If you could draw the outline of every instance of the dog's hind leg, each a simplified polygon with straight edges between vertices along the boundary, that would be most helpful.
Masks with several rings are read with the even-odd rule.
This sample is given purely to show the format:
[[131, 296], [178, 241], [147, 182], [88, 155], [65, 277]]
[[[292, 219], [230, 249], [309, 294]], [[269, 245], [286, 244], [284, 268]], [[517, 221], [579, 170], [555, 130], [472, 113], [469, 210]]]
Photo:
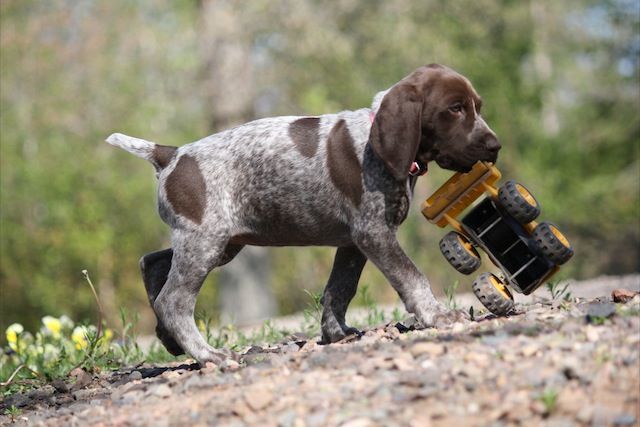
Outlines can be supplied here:
[[[140, 267], [145, 287], [151, 307], [153, 308], [156, 299], [166, 282], [170, 271], [173, 254], [173, 250], [170, 248], [148, 254], [144, 256], [140, 259]], [[156, 327], [156, 334], [169, 353], [175, 356], [184, 354], [183, 350], [171, 336], [156, 313], [157, 324]]]
[[351, 300], [355, 296], [360, 275], [367, 259], [356, 246], [338, 248], [335, 257], [332, 271], [322, 297], [323, 311], [321, 324], [322, 334], [322, 341], [326, 343], [336, 342], [348, 335], [360, 332], [356, 329], [347, 326], [345, 322], [346, 311]]
[[173, 246], [173, 254], [167, 280], [152, 305], [160, 323], [181, 349], [192, 356], [202, 365], [209, 361], [218, 364], [229, 356], [221, 351], [215, 350], [206, 343], [196, 326], [194, 319], [194, 311], [197, 295], [208, 273], [215, 267], [229, 261], [235, 253], [239, 252], [240, 247], [234, 246], [227, 250], [227, 237], [221, 234], [205, 237], [182, 229], [174, 232], [172, 240]]
[[[145, 287], [151, 307], [153, 308], [156, 299], [166, 282], [171, 268], [173, 253], [173, 249], [170, 248], [147, 254], [140, 259], [140, 267]], [[184, 351], [170, 334], [156, 313], [157, 324], [156, 327], [156, 334], [169, 353], [175, 356], [184, 354]], [[228, 245], [225, 250], [223, 257], [219, 265], [223, 265], [229, 262], [239, 253], [243, 246], [237, 245]]]

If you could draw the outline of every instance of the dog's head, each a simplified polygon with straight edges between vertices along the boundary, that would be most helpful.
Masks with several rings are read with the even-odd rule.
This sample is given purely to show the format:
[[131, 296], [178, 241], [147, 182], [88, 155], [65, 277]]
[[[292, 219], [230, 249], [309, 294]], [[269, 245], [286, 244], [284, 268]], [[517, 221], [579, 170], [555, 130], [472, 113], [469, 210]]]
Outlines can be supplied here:
[[369, 140], [374, 150], [397, 179], [402, 180], [407, 178], [412, 162], [417, 161], [424, 163], [434, 159], [440, 167], [457, 171], [466, 172], [478, 161], [495, 162], [501, 146], [496, 136], [480, 115], [482, 101], [468, 80], [454, 71], [441, 65], [432, 64], [420, 68], [385, 92], [382, 99], [378, 95], [374, 101], [373, 109], [377, 110], [371, 131]]

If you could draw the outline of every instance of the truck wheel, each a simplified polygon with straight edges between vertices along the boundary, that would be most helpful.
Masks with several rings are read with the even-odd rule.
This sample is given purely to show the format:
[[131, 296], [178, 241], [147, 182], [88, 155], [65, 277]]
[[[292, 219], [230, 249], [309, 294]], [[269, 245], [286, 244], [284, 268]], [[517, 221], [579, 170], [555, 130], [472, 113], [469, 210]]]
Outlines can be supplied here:
[[483, 305], [492, 313], [498, 316], [502, 316], [506, 315], [512, 311], [514, 307], [514, 302], [512, 294], [501, 280], [491, 273], [483, 273], [475, 280], [472, 286], [473, 292]]
[[563, 234], [558, 229], [555, 225], [546, 222], [542, 222], [536, 226], [532, 234], [534, 240], [539, 251], [548, 259], [557, 265], [561, 265], [567, 262], [573, 255], [573, 250], [569, 242]]
[[540, 215], [540, 208], [539, 204], [532, 194], [522, 185], [512, 180], [508, 181], [499, 188], [498, 197], [502, 206], [507, 212], [510, 215], [520, 223], [525, 224], [534, 220]]
[[481, 258], [477, 251], [465, 236], [455, 231], [451, 231], [442, 238], [439, 244], [441, 252], [450, 264], [460, 273], [467, 275], [478, 269], [481, 263]]

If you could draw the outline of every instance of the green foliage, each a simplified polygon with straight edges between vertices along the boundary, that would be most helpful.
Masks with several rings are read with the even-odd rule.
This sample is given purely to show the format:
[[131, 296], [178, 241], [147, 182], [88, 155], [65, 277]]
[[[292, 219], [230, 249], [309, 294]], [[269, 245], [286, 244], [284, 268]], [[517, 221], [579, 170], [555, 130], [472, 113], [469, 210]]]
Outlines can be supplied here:
[[304, 323], [302, 327], [304, 332], [312, 336], [320, 333], [320, 328], [322, 317], [322, 313], [323, 307], [321, 303], [322, 295], [321, 293], [317, 293], [311, 292], [305, 289], [305, 293], [309, 296], [311, 301], [308, 304], [307, 308], [303, 310]]
[[558, 391], [552, 388], [546, 388], [539, 397], [539, 400], [543, 403], [546, 414], [550, 414], [554, 412], [557, 406], [558, 396]]
[[[254, 54], [255, 115], [316, 114], [369, 106], [374, 93], [385, 89], [423, 63], [444, 62], [468, 76], [484, 100], [483, 115], [504, 143], [498, 165], [505, 176], [523, 182], [542, 204], [542, 216], [556, 223], [573, 244], [576, 256], [561, 271], [562, 278], [625, 273], [640, 270], [639, 185], [640, 94], [636, 39], [639, 17], [633, 2], [570, 0], [564, 2], [481, 0], [475, 2], [426, 0], [349, 2], [259, 0], [229, 3]], [[84, 289], [79, 269], [95, 271], [108, 325], [117, 323], [119, 306], [141, 314], [139, 329], [150, 332], [155, 322], [140, 281], [137, 262], [142, 254], [169, 246], [167, 228], [156, 215], [154, 173], [148, 164], [101, 142], [110, 132], [121, 131], [166, 144], [180, 145], [207, 135], [210, 108], [203, 82], [198, 10], [196, 2], [84, 2], [16, 0], [0, 3], [0, 139], [0, 282], [2, 298], [0, 329], [18, 321], [32, 331], [46, 312], [86, 320], [93, 316], [93, 296]], [[274, 291], [283, 314], [299, 310], [308, 304], [305, 295], [291, 288], [320, 291], [330, 270], [333, 250], [325, 248], [271, 250]], [[451, 281], [451, 270], [436, 248], [443, 231], [427, 223], [414, 207], [450, 175], [433, 165], [416, 187], [413, 212], [398, 233], [403, 248], [438, 289]], [[395, 294], [375, 267], [368, 266], [361, 276], [373, 301], [391, 300]], [[206, 285], [201, 299], [215, 298], [215, 286]]]
[[448, 282], [443, 289], [445, 296], [445, 305], [450, 309], [454, 310], [458, 308], [457, 300], [455, 299], [456, 291], [459, 285], [459, 281], [457, 280], [453, 282]]
[[4, 414], [10, 417], [12, 423], [16, 422], [17, 418], [21, 415], [22, 415], [22, 410], [18, 408], [14, 405], [13, 405], [4, 410]]
[[373, 298], [371, 297], [369, 285], [367, 284], [362, 284], [360, 287], [360, 291], [361, 297], [363, 304], [366, 308], [366, 325], [371, 326], [378, 326], [385, 321], [385, 315], [384, 310], [381, 309]]
[[565, 283], [564, 286], [561, 286], [561, 281], [556, 280], [554, 281], [550, 281], [546, 283], [546, 287], [551, 297], [551, 300], [556, 301], [556, 300], [571, 301], [571, 293], [569, 290], [570, 283]]

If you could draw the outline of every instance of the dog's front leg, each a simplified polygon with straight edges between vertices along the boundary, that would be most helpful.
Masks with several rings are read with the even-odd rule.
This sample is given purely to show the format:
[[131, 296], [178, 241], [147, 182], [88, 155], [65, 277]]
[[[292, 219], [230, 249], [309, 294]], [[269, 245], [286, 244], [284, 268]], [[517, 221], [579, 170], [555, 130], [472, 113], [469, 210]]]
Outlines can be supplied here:
[[401, 248], [395, 234], [395, 230], [382, 226], [376, 227], [369, 226], [367, 230], [354, 233], [354, 241], [360, 249], [380, 270], [398, 293], [408, 312], [414, 314], [419, 322], [426, 327], [440, 327], [462, 319], [461, 313], [449, 310], [435, 299], [428, 280], [417, 268]]

